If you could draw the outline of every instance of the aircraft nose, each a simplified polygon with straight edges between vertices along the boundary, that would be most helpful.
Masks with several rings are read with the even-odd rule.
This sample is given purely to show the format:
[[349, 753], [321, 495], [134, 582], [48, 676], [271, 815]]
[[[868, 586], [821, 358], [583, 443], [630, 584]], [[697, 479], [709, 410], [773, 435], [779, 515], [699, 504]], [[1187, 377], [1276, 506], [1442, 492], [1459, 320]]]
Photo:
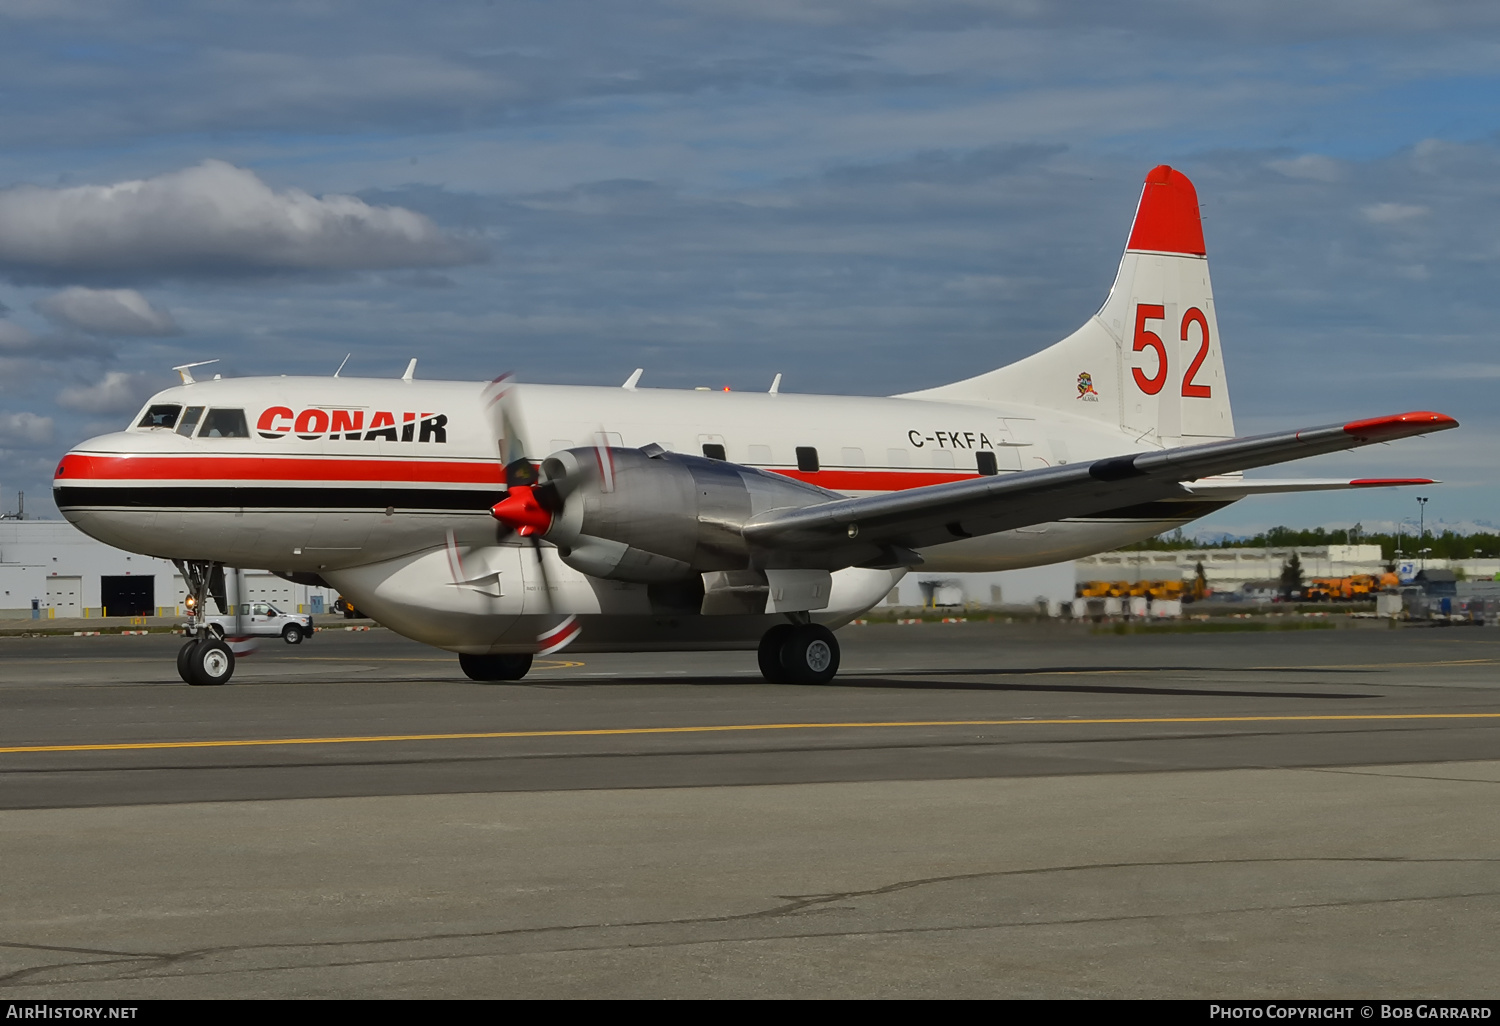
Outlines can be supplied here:
[[78, 444], [60, 458], [54, 470], [53, 490], [55, 503], [62, 516], [84, 533], [112, 545], [132, 551], [142, 551], [147, 544], [155, 512], [141, 506], [139, 492], [133, 485], [129, 469], [134, 454], [130, 449], [130, 435], [118, 432], [91, 438]]

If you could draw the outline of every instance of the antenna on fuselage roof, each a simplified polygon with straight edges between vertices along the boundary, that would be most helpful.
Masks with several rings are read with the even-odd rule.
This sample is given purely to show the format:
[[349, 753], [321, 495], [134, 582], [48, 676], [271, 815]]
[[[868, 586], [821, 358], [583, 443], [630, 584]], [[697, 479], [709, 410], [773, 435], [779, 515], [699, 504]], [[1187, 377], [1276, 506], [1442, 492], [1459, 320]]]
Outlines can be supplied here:
[[782, 379], [782, 375], [779, 371], [775, 376], [773, 381], [769, 390], [769, 394], [779, 394], [779, 387]]
[[406, 370], [402, 376], [401, 380], [409, 382], [413, 380], [415, 370], [417, 363], [417, 358], [411, 358]]
[[212, 360], [202, 361], [176, 366], [171, 369], [179, 373], [183, 384], [188, 384], [195, 383], [195, 379], [191, 373], [192, 368], [203, 366], [219, 362], [218, 358]]
[[342, 370], [347, 363], [349, 358], [353, 355], [350, 352], [341, 362], [338, 368], [333, 375], [334, 378], [338, 378]]
[[639, 381], [643, 373], [643, 368], [636, 368], [623, 384], [621, 387], [627, 390], [636, 390]]

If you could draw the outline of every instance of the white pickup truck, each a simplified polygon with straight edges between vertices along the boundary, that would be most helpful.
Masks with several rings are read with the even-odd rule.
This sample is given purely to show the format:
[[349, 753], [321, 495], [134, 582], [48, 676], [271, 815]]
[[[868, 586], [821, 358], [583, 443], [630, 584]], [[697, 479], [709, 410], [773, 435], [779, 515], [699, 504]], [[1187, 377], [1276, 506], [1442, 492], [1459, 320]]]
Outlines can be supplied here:
[[[253, 636], [280, 636], [287, 644], [298, 644], [314, 633], [313, 620], [310, 614], [286, 614], [267, 602], [244, 603], [238, 615], [212, 615], [205, 618], [204, 629], [221, 638], [238, 635]], [[185, 625], [185, 632], [189, 637], [197, 635], [198, 625], [191, 621]]]

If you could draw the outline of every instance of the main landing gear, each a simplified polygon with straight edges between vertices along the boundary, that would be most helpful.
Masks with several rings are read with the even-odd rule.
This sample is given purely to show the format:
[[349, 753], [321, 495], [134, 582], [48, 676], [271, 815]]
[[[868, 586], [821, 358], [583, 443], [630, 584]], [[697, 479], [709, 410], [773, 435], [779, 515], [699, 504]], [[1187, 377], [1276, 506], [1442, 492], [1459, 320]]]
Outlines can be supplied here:
[[767, 681], [777, 684], [825, 684], [832, 680], [839, 668], [840, 652], [838, 643], [830, 629], [814, 623], [776, 625], [766, 632], [758, 646], [758, 659], [761, 672]]
[[481, 682], [515, 681], [523, 678], [532, 667], [533, 655], [529, 653], [508, 653], [479, 655], [459, 653], [459, 660], [461, 668], [470, 679]]

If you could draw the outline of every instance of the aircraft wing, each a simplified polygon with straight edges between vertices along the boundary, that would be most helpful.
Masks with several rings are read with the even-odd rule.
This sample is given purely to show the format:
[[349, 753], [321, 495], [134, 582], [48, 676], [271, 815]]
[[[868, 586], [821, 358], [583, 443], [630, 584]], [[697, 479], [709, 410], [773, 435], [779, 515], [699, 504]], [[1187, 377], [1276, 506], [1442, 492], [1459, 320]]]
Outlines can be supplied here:
[[864, 497], [841, 499], [802, 508], [767, 511], [745, 525], [744, 534], [766, 565], [834, 568], [853, 565], [910, 565], [920, 561], [913, 550], [965, 538], [1168, 499], [1189, 499], [1200, 493], [1184, 483], [1225, 474], [1456, 427], [1457, 420], [1434, 412], [1414, 412], [1347, 423], [1152, 451]]

